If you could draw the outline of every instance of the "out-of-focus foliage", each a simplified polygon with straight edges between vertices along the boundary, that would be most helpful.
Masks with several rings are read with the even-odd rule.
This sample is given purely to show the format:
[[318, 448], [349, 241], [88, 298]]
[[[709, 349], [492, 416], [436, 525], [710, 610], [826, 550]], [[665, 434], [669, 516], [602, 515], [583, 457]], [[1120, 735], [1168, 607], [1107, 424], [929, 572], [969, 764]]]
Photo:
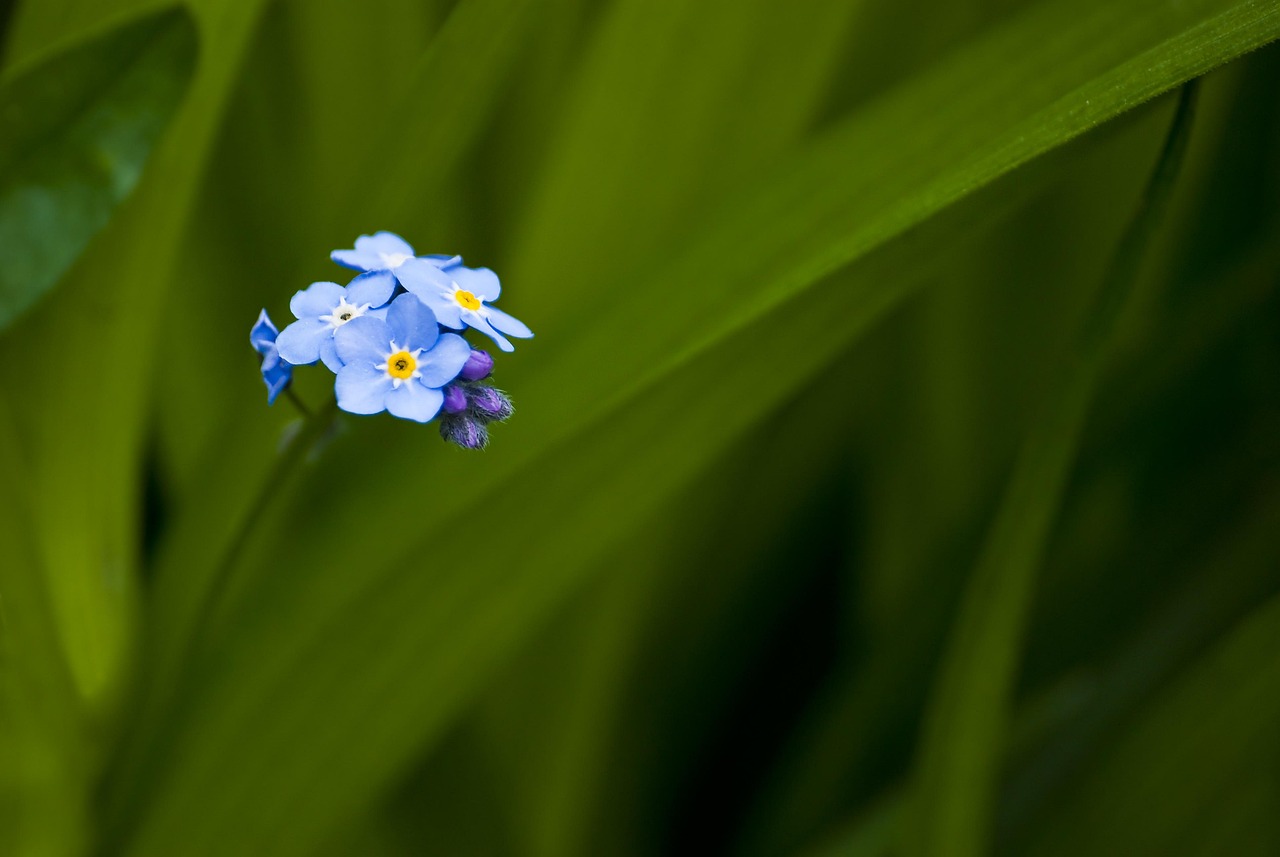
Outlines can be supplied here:
[[0, 89], [0, 207], [0, 250], [6, 263], [0, 271], [0, 328], [52, 287], [136, 184], [152, 148], [182, 96], [194, 65], [195, 33], [191, 19], [180, 7], [112, 29], [106, 35], [18, 74]]
[[[1277, 848], [1280, 572], [1280, 52], [1280, 5], [1256, 0], [968, 0], [957, 2], [686, 0], [191, 0], [182, 11], [140, 0], [28, 0], [4, 20], [0, 104], [21, 104], [0, 147], [0, 320], [54, 290], [0, 335], [0, 853], [7, 855], [806, 855], [959, 854], [1270, 854]], [[293, 291], [337, 275], [324, 254], [378, 228], [500, 272], [504, 306], [538, 332], [496, 370], [519, 410], [482, 455], [443, 446], [431, 427], [355, 417], [279, 452], [294, 416], [265, 404], [246, 333], [263, 305], [281, 320]], [[1203, 75], [1188, 150], [1155, 217], [1142, 201], [1171, 129], [1178, 86]], [[95, 185], [93, 154], [128, 141], [114, 181]], [[1118, 294], [1130, 294], [1107, 337], [1081, 340]], [[15, 186], [40, 199], [41, 222], [3, 201]], [[329, 390], [300, 378], [298, 394], [318, 406]]]

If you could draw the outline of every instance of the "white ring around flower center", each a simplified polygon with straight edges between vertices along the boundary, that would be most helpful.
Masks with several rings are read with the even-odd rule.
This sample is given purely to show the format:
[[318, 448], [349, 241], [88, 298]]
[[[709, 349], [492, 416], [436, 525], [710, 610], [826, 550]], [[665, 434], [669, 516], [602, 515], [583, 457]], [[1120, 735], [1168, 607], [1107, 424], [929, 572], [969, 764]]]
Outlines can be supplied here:
[[335, 330], [350, 321], [363, 315], [369, 308], [369, 304], [356, 305], [347, 302], [346, 297], [342, 296], [329, 315], [320, 316], [320, 320], [326, 322]]

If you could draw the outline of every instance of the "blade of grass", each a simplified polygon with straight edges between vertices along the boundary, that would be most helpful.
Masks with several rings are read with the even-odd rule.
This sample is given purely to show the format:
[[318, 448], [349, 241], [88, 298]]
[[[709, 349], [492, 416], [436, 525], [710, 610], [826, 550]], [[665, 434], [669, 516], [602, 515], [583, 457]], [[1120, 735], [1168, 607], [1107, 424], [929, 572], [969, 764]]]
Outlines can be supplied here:
[[440, 183], [467, 150], [502, 91], [501, 83], [515, 57], [536, 4], [528, 0], [474, 0], [459, 3], [422, 59], [406, 98], [383, 128], [376, 154], [366, 162], [376, 163], [376, 176], [368, 176], [356, 188], [345, 218], [358, 229], [370, 230], [372, 221], [381, 224], [376, 228], [399, 229], [401, 222], [421, 212], [423, 197], [437, 191]]
[[[19, 221], [1, 230], [9, 236], [10, 268], [26, 272], [41, 291], [53, 282], [48, 273], [62, 273], [133, 185], [144, 162], [154, 171], [165, 145], [147, 157], [168, 113], [176, 107], [191, 69], [194, 34], [187, 14], [169, 11], [83, 49], [83, 60], [72, 54], [54, 63], [48, 80], [18, 77], [12, 86], [37, 88], [35, 102], [60, 103], [55, 93], [65, 86], [79, 89], [94, 109], [82, 113], [80, 103], [71, 103], [37, 121], [24, 121], [25, 133], [12, 141], [8, 165], [18, 170], [7, 212]], [[75, 373], [57, 385], [44, 384], [24, 372], [12, 378], [8, 390], [24, 406], [14, 414], [28, 443], [32, 525], [69, 661], [82, 693], [103, 702], [113, 690], [124, 666], [132, 599], [127, 560], [129, 533], [113, 527], [129, 516], [128, 505], [103, 502], [98, 487], [113, 493], [128, 482], [94, 481], [110, 469], [93, 444], [83, 442], [83, 413], [104, 391], [101, 372]], [[54, 301], [46, 301], [0, 343], [7, 366], [25, 366], [26, 354], [43, 352], [48, 341], [102, 342], [104, 294], [76, 295], [86, 280], [71, 275]], [[46, 205], [68, 220], [65, 237], [57, 223], [42, 219], [44, 234], [24, 239], [29, 211]], [[68, 133], [68, 139], [54, 143], [71, 162], [40, 153], [47, 134]], [[46, 269], [37, 277], [20, 260], [28, 252]], [[136, 204], [145, 182], [111, 222], [114, 227]], [[101, 254], [110, 239], [104, 236], [85, 255]], [[105, 398], [101, 412], [112, 411], [119, 403]], [[10, 106], [29, 112], [37, 108], [19, 101]], [[111, 353], [105, 347], [94, 355], [101, 360]], [[69, 531], [66, 521], [75, 520], [79, 526]], [[102, 281], [89, 277], [93, 289]], [[115, 80], [104, 92], [101, 83]], [[44, 408], [53, 399], [60, 406]]]
[[847, 829], [831, 837], [830, 841], [804, 852], [805, 857], [878, 857], [893, 853], [894, 844], [901, 839], [901, 831], [908, 822], [907, 803], [900, 794], [892, 793], [869, 809], [863, 816], [850, 823]]
[[[1147, 179], [1144, 172], [1167, 133], [1173, 103], [1150, 106], [1019, 169], [982, 193], [1009, 205], [997, 222], [964, 239], [935, 276], [938, 288], [916, 298], [858, 349], [884, 389], [862, 394], [861, 447], [870, 450], [860, 479], [866, 510], [850, 533], [847, 636], [839, 664], [779, 751], [777, 767], [757, 794], [737, 844], [741, 856], [788, 852], [844, 813], [846, 807], [906, 763], [952, 609], [981, 543], [982, 531], [1032, 416], [1025, 402], [1039, 400], [1044, 378], [1057, 369]], [[965, 347], [985, 354], [967, 359], [978, 376], [971, 380], [969, 409], [982, 416], [982, 439], [967, 455], [984, 463], [965, 487], [965, 501], [949, 507], [933, 505], [934, 462], [926, 450], [934, 430], [921, 426], [920, 403], [931, 396], [908, 352], [897, 365], [893, 358], [911, 346], [917, 355], [938, 343], [907, 336], [945, 293], [947, 306], [966, 296], [985, 320], [980, 338]], [[887, 527], [912, 546], [888, 544]], [[1102, 201], [1111, 211], [1101, 217], [1095, 207]], [[921, 513], [911, 527], [911, 508]]]
[[148, 15], [173, 4], [160, 0], [50, 0], [42, 3], [18, 3], [14, 11], [5, 46], [6, 76], [17, 68], [38, 60], [51, 50], [55, 52], [97, 32], [103, 32], [127, 20]]
[[1163, 222], [1189, 138], [1195, 93], [1195, 82], [1185, 86], [1164, 149], [1133, 221], [1122, 238], [1101, 291], [1057, 392], [1046, 404], [1026, 438], [981, 555], [966, 588], [925, 721], [914, 784], [912, 823], [904, 832], [905, 854], [932, 855], [944, 850], [959, 857], [986, 853], [1010, 696], [1035, 577], [1051, 527], [1055, 521], [1096, 383], [1105, 363], [1121, 312], [1133, 292], [1151, 242]]
[[[771, 854], [788, 842], [817, 830], [875, 776], [871, 758], [885, 746], [906, 743], [904, 726], [924, 702], [920, 692], [903, 693], [903, 689], [923, 687], [933, 654], [942, 647], [943, 606], [959, 598], [959, 592], [933, 581], [928, 599], [917, 599], [910, 617], [874, 648], [868, 660], [850, 665], [822, 698], [813, 703], [811, 715], [796, 733], [769, 791], [762, 794], [755, 815], [759, 824], [743, 833], [744, 854]], [[1145, 353], [1141, 361], [1127, 360], [1100, 394], [1091, 432], [1100, 438], [1133, 432], [1133, 412], [1125, 413], [1124, 406], [1149, 411], [1156, 406], [1158, 391], [1167, 396], [1192, 365], [1206, 361], [1217, 343], [1241, 336], [1239, 321], [1260, 311], [1260, 288], [1270, 289], [1280, 247], [1257, 246], [1249, 256], [1225, 258], [1221, 268], [1194, 277], [1187, 291], [1196, 297], [1186, 309], [1175, 313], [1166, 308], [1145, 338]], [[1178, 520], [1180, 507], [1199, 508], [1207, 502], [1202, 487], [1188, 485], [1171, 507], [1161, 506], [1154, 515], [1156, 520]], [[1137, 545], [1160, 537], [1149, 529], [1127, 531]], [[1098, 560], [1087, 555], [1054, 562], [1063, 569]], [[939, 569], [948, 559], [936, 553], [928, 564]], [[1212, 459], [1202, 467], [1214, 473], [1223, 465]], [[853, 732], [848, 724], [860, 724]]]
[[[1238, 510], [1225, 533], [1211, 537], [1206, 548], [1198, 549], [1191, 561], [1197, 570], [1177, 589], [1148, 608], [1150, 616], [1136, 633], [1130, 633], [1101, 669], [1086, 665], [1077, 671], [1088, 687], [1087, 703], [1038, 740], [1027, 738], [1025, 713], [1007, 745], [1014, 774], [1005, 782], [999, 816], [999, 850], [1010, 843], [1019, 854], [1026, 840], [1059, 806], [1063, 793], [1078, 784], [1079, 775], [1105, 755], [1119, 730], [1213, 643], [1280, 590], [1276, 561], [1280, 551], [1271, 535], [1280, 523], [1280, 490], [1264, 481], [1258, 489], [1243, 488]], [[1176, 571], [1177, 559], [1156, 562]], [[1247, 477], [1235, 481], [1247, 486]]]
[[81, 852], [88, 833], [82, 795], [96, 755], [88, 741], [78, 695], [61, 649], [58, 631], [45, 589], [46, 583], [31, 536], [29, 506], [21, 491], [27, 484], [21, 448], [7, 400], [0, 395], [0, 471], [6, 478], [0, 484], [0, 542], [5, 548], [0, 567], [0, 760], [0, 853], [17, 857], [67, 857]]
[[[634, 270], [634, 260], [662, 259], [697, 233], [702, 215], [732, 187], [750, 180], [794, 147], [814, 121], [817, 106], [843, 47], [843, 36], [863, 3], [796, 0], [784, 17], [766, 0], [713, 0], [693, 6], [624, 0], [609, 7], [581, 67], [551, 158], [527, 212], [505, 277], [534, 289], [543, 318], [539, 335], [556, 337], [617, 299], [598, 287]], [[565, 264], [564, 251], [574, 247], [572, 266]]]
[[[562, 109], [556, 100], [549, 105], [562, 113], [546, 170], [529, 211], [511, 211], [529, 224], [515, 250], [508, 283], [557, 281], [540, 308], [544, 314], [574, 303], [576, 295], [621, 257], [662, 253], [666, 236], [687, 234], [697, 206], [793, 146], [815, 119], [816, 107], [841, 56], [848, 21], [862, 7], [860, 3], [833, 4], [803, 0], [781, 21], [768, 0], [662, 7], [643, 0], [627, 0], [608, 9]], [[501, 754], [515, 781], [529, 783], [521, 816], [528, 819], [532, 851], [558, 855], [612, 848], [601, 837], [614, 837], [619, 847], [630, 838], [625, 823], [609, 824], [606, 832], [588, 834], [585, 822], [599, 811], [598, 782], [613, 773], [599, 746], [615, 736], [584, 724], [621, 718], [616, 692], [645, 630], [645, 611], [657, 587], [671, 586], [680, 569], [665, 521], [680, 520], [685, 530], [709, 512], [699, 501], [672, 508], [649, 528], [669, 534], [663, 543], [621, 547], [606, 561], [628, 595], [607, 600], [608, 617], [593, 618], [589, 635], [597, 644], [560, 651], [560, 663], [521, 703], [516, 721], [493, 726], [492, 736], [511, 750]], [[530, 143], [520, 134], [494, 158], [510, 174], [507, 160]], [[624, 198], [629, 218], [586, 217], [583, 212], [613, 209]], [[559, 246], [572, 242], [574, 265], [565, 272]], [[769, 121], [761, 125], [755, 109], [742, 110], [742, 105], [769, 105]], [[618, 662], [606, 667], [600, 661], [612, 649]], [[812, 432], [804, 449], [813, 453], [817, 432]], [[576, 662], [599, 680], [591, 680], [574, 669]], [[547, 110], [545, 99], [522, 109]], [[505, 695], [486, 709], [508, 706]], [[584, 713], [570, 720], [565, 714], [576, 707]], [[518, 162], [527, 167], [539, 160], [525, 157]]]
[[[1004, 789], [1001, 809], [1025, 814], [1028, 795], [1052, 816], [1046, 826], [1043, 816], [1009, 819], [1028, 830], [1004, 829], [999, 852], [1026, 853], [1028, 844], [1017, 834], [1030, 832], [1039, 845], [1052, 839], [1047, 831], [1059, 823], [1064, 797], [1086, 797], [1099, 770], [1111, 765], [1114, 745], [1143, 733], [1176, 687], [1192, 683], [1231, 636], [1260, 613], [1258, 603], [1275, 605], [1277, 545], [1272, 537], [1280, 511], [1280, 495], [1274, 485], [1263, 484], [1254, 511], [1219, 536], [1190, 561], [1195, 568], [1185, 588], [1165, 599], [1152, 617], [1118, 647], [1118, 653], [1099, 666], [1087, 665], [1066, 678], [1078, 686], [1067, 694], [1069, 709], [1038, 738], [1040, 748], [1006, 746], [1018, 771]], [[912, 803], [896, 788], [806, 854], [821, 855], [890, 855], [913, 818]], [[1052, 688], [1019, 704], [1011, 731], [1010, 745], [1044, 728], [1044, 704], [1057, 690]], [[1120, 802], [1111, 809], [1119, 823], [1137, 817], [1133, 807], [1122, 806], [1127, 799], [1159, 806], [1158, 789], [1115, 798]], [[1200, 807], [1215, 806], [1222, 792], [1214, 783], [1199, 791]], [[1106, 846], [1104, 833], [1096, 842], [1064, 846], [1063, 853], [1084, 853]], [[1076, 777], [1063, 789], [1064, 762]], [[1081, 840], [1095, 832], [1081, 829]], [[1223, 574], [1224, 567], [1236, 570], [1229, 577]], [[1167, 787], [1180, 790], [1181, 784], [1170, 782]], [[1078, 776], [1082, 766], [1088, 776]]]
[[1052, 818], [1040, 828], [1028, 855], [1062, 855], [1088, 853], [1104, 847], [1128, 855], [1161, 855], [1179, 852], [1187, 834], [1194, 832], [1203, 811], [1211, 808], [1232, 782], [1279, 752], [1274, 725], [1280, 716], [1280, 601], [1274, 598], [1239, 624], [1230, 635], [1137, 718], [1108, 752], [1099, 755], [1090, 772], [1059, 802]]

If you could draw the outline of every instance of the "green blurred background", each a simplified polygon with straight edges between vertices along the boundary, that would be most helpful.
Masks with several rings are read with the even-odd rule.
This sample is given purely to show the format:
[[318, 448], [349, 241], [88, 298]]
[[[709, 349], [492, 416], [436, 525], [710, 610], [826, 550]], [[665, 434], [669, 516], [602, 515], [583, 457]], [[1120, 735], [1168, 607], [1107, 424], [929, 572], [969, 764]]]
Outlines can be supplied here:
[[[130, 0], [22, 0], [0, 10], [0, 643], [0, 855], [742, 855], [1280, 855], [1280, 158], [1280, 4], [1263, 0], [365, 0], [191, 0], [189, 8]], [[518, 408], [482, 454], [449, 447], [429, 428], [380, 416], [302, 427], [285, 400], [268, 409], [246, 333], [262, 306], [283, 326], [292, 292], [340, 274], [326, 254], [381, 228], [401, 233], [421, 253], [457, 253], [503, 277], [503, 307], [537, 331], [494, 370]], [[319, 407], [332, 379], [318, 369], [297, 374], [300, 397]], [[1176, 124], [1180, 85], [1199, 77], [1194, 119]]]

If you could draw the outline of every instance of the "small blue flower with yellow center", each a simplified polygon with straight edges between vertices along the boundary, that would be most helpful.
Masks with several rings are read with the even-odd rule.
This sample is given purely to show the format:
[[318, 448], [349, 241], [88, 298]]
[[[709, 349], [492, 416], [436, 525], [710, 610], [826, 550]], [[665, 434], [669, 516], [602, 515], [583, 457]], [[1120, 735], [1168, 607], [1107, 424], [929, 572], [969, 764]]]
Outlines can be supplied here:
[[264, 308], [250, 332], [250, 343], [261, 357], [261, 373], [268, 392], [268, 405], [273, 404], [278, 395], [291, 383], [293, 366], [282, 360], [277, 347], [278, 330]]
[[338, 406], [353, 414], [374, 414], [385, 410], [394, 416], [424, 423], [434, 418], [444, 402], [443, 388], [457, 377], [471, 356], [471, 348], [461, 336], [449, 333], [441, 334], [434, 313], [412, 294], [403, 294], [392, 302], [384, 320], [367, 316], [352, 320], [337, 330], [334, 340], [343, 366], [337, 374], [335, 389]]
[[[336, 250], [331, 252], [331, 259], [341, 265], [354, 270], [366, 272], [384, 271], [396, 275], [401, 266], [415, 258], [414, 248], [398, 235], [384, 230], [371, 235], [362, 235], [357, 238], [354, 250]], [[432, 264], [441, 265], [459, 261], [461, 257], [453, 256], [427, 256]]]
[[297, 319], [280, 333], [277, 343], [281, 358], [295, 365], [307, 365], [320, 360], [335, 374], [343, 367], [334, 342], [334, 334], [344, 325], [381, 307], [389, 301], [395, 288], [395, 279], [387, 272], [373, 272], [358, 276], [345, 287], [332, 282], [318, 282], [295, 294], [289, 307]]
[[514, 347], [506, 337], [529, 338], [533, 336], [532, 331], [518, 319], [488, 304], [499, 297], [501, 289], [497, 275], [488, 268], [469, 268], [456, 261], [442, 257], [407, 260], [396, 271], [397, 278], [406, 289], [433, 310], [442, 325], [455, 329], [470, 327], [492, 338], [504, 352], [514, 351]]

